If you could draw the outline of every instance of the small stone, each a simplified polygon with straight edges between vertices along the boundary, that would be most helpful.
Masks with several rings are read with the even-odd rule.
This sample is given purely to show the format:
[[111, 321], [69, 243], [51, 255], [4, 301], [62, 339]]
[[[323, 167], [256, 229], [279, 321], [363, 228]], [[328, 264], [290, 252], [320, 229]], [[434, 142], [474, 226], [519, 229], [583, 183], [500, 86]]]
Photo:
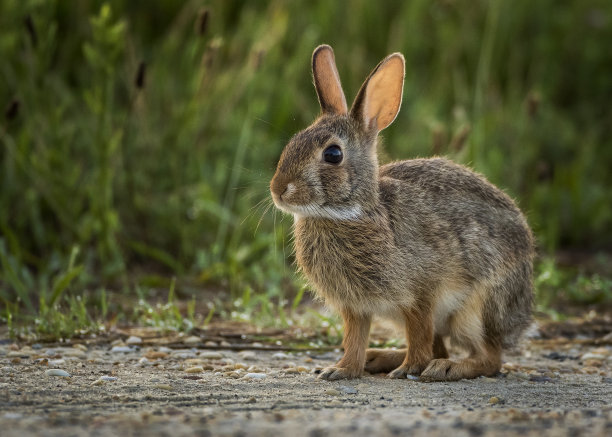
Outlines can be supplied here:
[[185, 373], [200, 373], [204, 371], [203, 367], [201, 366], [193, 366], [195, 367], [190, 367], [184, 370]]
[[584, 365], [587, 367], [601, 367], [603, 364], [602, 360], [596, 359], [589, 359], [584, 361]]
[[488, 401], [488, 403], [494, 405], [500, 403], [500, 399], [496, 396], [492, 396]]
[[282, 352], [279, 352], [272, 355], [273, 358], [279, 360], [286, 359], [290, 358], [288, 357], [290, 356]]
[[20, 413], [12, 412], [8, 412], [3, 415], [3, 419], [16, 420], [20, 419], [24, 416]]
[[183, 340], [183, 343], [192, 345], [195, 344], [200, 343], [201, 340], [200, 337], [194, 336], [189, 336]]
[[62, 355], [66, 357], [74, 357], [82, 359], [88, 358], [85, 352], [79, 349], [75, 348], [69, 348], [63, 351], [62, 350]]
[[251, 351], [241, 351], [243, 352], [239, 352], [239, 356], [243, 359], [248, 361], [250, 360], [254, 360], [256, 359], [256, 355], [255, 352]]
[[133, 351], [133, 350], [131, 347], [127, 346], [113, 346], [110, 351], [112, 353], [129, 353]]
[[599, 360], [605, 360], [606, 358], [606, 356], [602, 354], [598, 354], [590, 352], [589, 352], [582, 355], [581, 358], [584, 361], [592, 359]]
[[141, 337], [135, 336], [131, 336], [124, 342], [128, 345], [132, 345], [141, 344], [143, 341]]
[[63, 365], [67, 362], [63, 359], [56, 359], [54, 360], [50, 360], [48, 361], [48, 365], [54, 367], [58, 367]]
[[159, 347], [159, 352], [163, 352], [169, 354], [173, 351], [171, 348], [164, 346]]
[[45, 371], [45, 375], [48, 376], [71, 377], [71, 375], [67, 372], [61, 369], [49, 369]]
[[307, 363], [312, 363], [314, 360], [310, 357], [308, 357], [304, 359], [304, 362]]
[[222, 359], [223, 357], [223, 355], [221, 353], [213, 351], [204, 351], [199, 354], [199, 356], [200, 358], [205, 359]]
[[221, 347], [231, 347], [231, 343], [230, 343], [226, 341], [221, 341], [220, 344]]
[[257, 402], [256, 398], [254, 397], [249, 397], [251, 398], [247, 399], [246, 403], [251, 404], [253, 404]]
[[220, 362], [226, 365], [232, 365], [234, 364], [234, 360], [230, 358], [224, 358], [220, 360]]
[[255, 365], [251, 365], [247, 370], [247, 372], [256, 373], [261, 373], [263, 372], [262, 369]]
[[418, 381], [419, 379], [419, 377], [414, 375], [408, 374], [407, 373], [406, 378], [409, 380], [414, 381]]
[[100, 386], [104, 384], [105, 382], [105, 381], [101, 379], [98, 379], [91, 384], [93, 386]]
[[171, 385], [167, 384], [155, 384], [153, 387], [158, 389], [170, 391], [173, 391], [174, 389]]
[[213, 341], [207, 341], [203, 344], [207, 347], [218, 347], [218, 343]]
[[189, 350], [176, 350], [170, 355], [174, 358], [183, 360], [196, 358], [196, 353]]
[[145, 357], [150, 360], [154, 360], [166, 358], [168, 357], [168, 353], [159, 351], [149, 351], [145, 353]]
[[251, 372], [247, 373], [246, 373], [243, 378], [246, 379], [255, 379], [259, 380], [264, 379], [268, 376], [267, 375], [263, 373]]
[[588, 374], [595, 374], [599, 372], [599, 369], [595, 367], [584, 367], [581, 369], [581, 373]]
[[111, 376], [104, 375], [99, 378], [103, 381], [112, 382], [117, 380], [119, 378]]
[[346, 386], [342, 385], [338, 387], [340, 391], [346, 394], [356, 394], [358, 393], [357, 389], [351, 386]]
[[548, 376], [542, 375], [531, 375], [529, 379], [529, 381], [534, 382], [553, 382], [552, 378]]
[[[601, 348], [597, 348], [591, 351], [591, 353], [599, 355], [608, 356], [611, 354], [612, 350], [608, 349], [610, 348], [603, 347], [599, 347]], [[34, 344], [32, 347], [34, 348]]]
[[[89, 351], [88, 350], [87, 346], [83, 344], [79, 343], [77, 343], [73, 345], [73, 347], [81, 350], [85, 352]], [[33, 345], [33, 349], [34, 347], [36, 345]]]
[[339, 396], [341, 394], [340, 391], [339, 391], [335, 389], [326, 389], [324, 393], [331, 396]]
[[309, 368], [304, 366], [298, 366], [297, 369], [300, 373], [308, 372], [309, 370]]
[[246, 364], [242, 363], [235, 363], [234, 366], [235, 369], [247, 369], [248, 366]]
[[300, 373], [298, 369], [294, 367], [289, 367], [291, 368], [284, 369], [284, 373], [287, 374], [298, 374]]

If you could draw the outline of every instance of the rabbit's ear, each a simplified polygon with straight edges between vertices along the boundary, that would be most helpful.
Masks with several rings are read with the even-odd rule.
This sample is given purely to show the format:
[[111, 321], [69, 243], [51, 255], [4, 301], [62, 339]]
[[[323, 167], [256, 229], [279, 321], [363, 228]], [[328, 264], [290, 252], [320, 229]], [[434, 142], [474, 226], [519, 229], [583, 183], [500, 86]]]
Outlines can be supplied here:
[[347, 114], [348, 109], [345, 97], [342, 89], [338, 72], [335, 63], [334, 53], [331, 47], [327, 45], [321, 45], [314, 50], [312, 57], [312, 69], [316, 91], [323, 113], [342, 114]]
[[405, 62], [402, 53], [395, 53], [386, 57], [370, 74], [362, 86], [351, 108], [351, 115], [364, 124], [367, 129], [375, 128], [380, 131], [387, 127], [396, 117], [401, 105], [405, 70]]

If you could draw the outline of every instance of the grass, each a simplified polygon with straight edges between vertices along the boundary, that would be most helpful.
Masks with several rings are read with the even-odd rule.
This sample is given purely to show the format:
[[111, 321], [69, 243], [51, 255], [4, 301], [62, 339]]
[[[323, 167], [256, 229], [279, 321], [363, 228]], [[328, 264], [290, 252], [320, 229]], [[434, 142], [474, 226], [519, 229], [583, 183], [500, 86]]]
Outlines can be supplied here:
[[[529, 2], [421, 0], [374, 3], [363, 0], [348, 2], [217, 1], [155, 2], [4, 0], [0, 5], [0, 104], [6, 108], [0, 123], [0, 309], [4, 323], [35, 326], [38, 332], [66, 332], [99, 326], [104, 317], [97, 308], [102, 295], [124, 294], [139, 303], [135, 314], [120, 310], [113, 316], [184, 329], [171, 303], [146, 306], [152, 290], [173, 288], [176, 300], [198, 298], [197, 289], [225, 289], [231, 298], [216, 302], [198, 321], [208, 316], [245, 317], [271, 324], [289, 323], [293, 296], [303, 288], [291, 264], [290, 221], [269, 209], [268, 183], [282, 147], [294, 132], [307, 126], [319, 112], [308, 69], [312, 49], [322, 41], [333, 45], [347, 97], [354, 95], [366, 74], [387, 53], [400, 50], [407, 59], [404, 105], [396, 122], [384, 132], [383, 161], [441, 154], [471, 165], [516, 198], [535, 230], [543, 256], [551, 256], [559, 249], [607, 250], [612, 246], [612, 138], [609, 102], [612, 95], [612, 55], [612, 4], [606, 0]], [[573, 274], [560, 282], [574, 285], [561, 289], [541, 279], [540, 303], [551, 303], [559, 292], [576, 301], [608, 299], [608, 278]], [[191, 320], [184, 309], [180, 319]]]

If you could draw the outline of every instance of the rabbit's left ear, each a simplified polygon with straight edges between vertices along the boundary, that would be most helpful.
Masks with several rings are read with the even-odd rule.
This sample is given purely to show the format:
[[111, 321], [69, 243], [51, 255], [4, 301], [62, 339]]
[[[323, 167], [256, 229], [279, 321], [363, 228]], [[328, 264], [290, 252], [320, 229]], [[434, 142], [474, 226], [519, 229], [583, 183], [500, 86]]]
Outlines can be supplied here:
[[315, 87], [323, 114], [324, 113], [343, 115], [348, 113], [348, 109], [345, 97], [342, 88], [338, 72], [336, 67], [334, 55], [332, 48], [327, 45], [321, 45], [314, 50], [312, 57], [312, 69]]
[[351, 115], [360, 122], [368, 129], [375, 128], [380, 131], [389, 126], [396, 117], [401, 105], [405, 72], [405, 62], [402, 53], [395, 53], [386, 57], [370, 74], [362, 86], [351, 108]]

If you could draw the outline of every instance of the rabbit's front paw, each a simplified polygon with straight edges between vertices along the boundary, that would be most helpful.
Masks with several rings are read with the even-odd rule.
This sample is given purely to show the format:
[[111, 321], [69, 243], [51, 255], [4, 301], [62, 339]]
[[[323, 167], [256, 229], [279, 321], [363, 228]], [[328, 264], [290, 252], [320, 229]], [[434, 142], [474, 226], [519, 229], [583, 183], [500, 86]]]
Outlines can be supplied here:
[[361, 373], [359, 369], [353, 369], [346, 367], [341, 367], [331, 366], [322, 370], [318, 377], [320, 379], [332, 381], [333, 380], [346, 379], [350, 379], [359, 377]]
[[393, 379], [405, 379], [409, 375], [420, 375], [422, 371], [426, 368], [428, 363], [426, 362], [421, 364], [404, 364], [389, 373], [386, 377]]

